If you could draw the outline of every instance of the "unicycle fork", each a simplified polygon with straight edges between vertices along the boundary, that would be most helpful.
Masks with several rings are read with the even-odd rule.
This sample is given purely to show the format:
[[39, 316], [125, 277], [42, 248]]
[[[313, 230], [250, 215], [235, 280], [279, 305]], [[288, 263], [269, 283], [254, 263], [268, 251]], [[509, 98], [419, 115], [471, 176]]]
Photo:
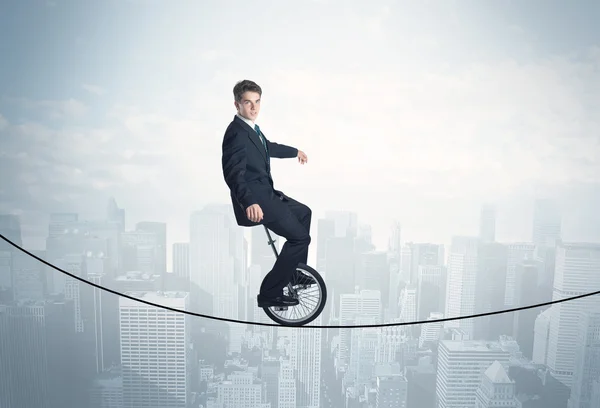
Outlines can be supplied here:
[[[282, 325], [293, 326], [302, 326], [311, 322], [319, 316], [325, 305], [327, 297], [327, 291], [325, 283], [322, 277], [316, 270], [305, 264], [299, 263], [296, 268], [297, 273], [293, 274], [291, 281], [287, 284], [288, 295], [298, 299], [299, 304], [294, 306], [273, 306], [263, 307], [263, 309], [270, 319]], [[267, 226], [263, 225], [268, 238], [268, 243], [271, 247], [277, 260], [279, 255], [274, 244], [276, 240], [272, 239], [270, 232]], [[298, 276], [306, 280], [309, 280], [315, 283], [309, 285], [302, 283]]]

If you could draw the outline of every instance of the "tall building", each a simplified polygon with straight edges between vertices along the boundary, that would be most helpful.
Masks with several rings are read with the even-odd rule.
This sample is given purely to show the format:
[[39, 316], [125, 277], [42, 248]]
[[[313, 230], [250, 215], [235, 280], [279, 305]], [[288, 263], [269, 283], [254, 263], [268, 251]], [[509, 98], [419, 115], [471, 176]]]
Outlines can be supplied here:
[[164, 272], [159, 267], [160, 248], [159, 237], [154, 231], [142, 230], [136, 230], [121, 233], [121, 248], [123, 259], [122, 270], [129, 271], [129, 270], [140, 271], [147, 274], [164, 276]]
[[496, 342], [472, 341], [458, 341], [444, 340], [439, 343], [438, 370], [436, 388], [436, 392], [438, 403], [438, 408], [462, 408], [475, 406], [477, 398], [477, 390], [481, 384], [482, 373], [496, 361], [505, 367], [509, 364], [510, 353], [506, 351]]
[[[85, 337], [91, 338], [91, 345], [94, 349], [94, 353], [90, 353], [94, 356], [93, 367], [96, 373], [102, 373], [105, 369], [109, 367], [109, 362], [105, 356], [105, 345], [106, 335], [104, 332], [106, 321], [103, 315], [105, 308], [103, 305], [106, 295], [101, 289], [90, 285], [81, 286], [82, 300], [82, 308], [88, 312], [84, 314], [84, 324], [85, 332], [89, 335]], [[103, 277], [105, 276], [102, 268], [97, 268], [98, 263], [92, 262], [91, 267], [92, 271], [88, 272], [87, 279], [91, 282], [97, 285], [104, 286]]]
[[[478, 313], [475, 309], [475, 297], [478, 266], [478, 259], [479, 239], [476, 237], [453, 237], [449, 257], [448, 264], [446, 296], [446, 317], [452, 318]], [[461, 328], [469, 337], [473, 337], [473, 319], [463, 319], [456, 321], [449, 321], [445, 326], [451, 328]]]
[[[95, 251], [102, 247], [108, 263], [106, 273], [111, 278], [117, 275], [122, 265], [121, 252], [121, 241], [122, 225], [116, 221], [97, 221], [79, 220], [78, 215], [70, 213], [51, 213], [50, 218], [48, 236], [46, 243], [47, 259], [51, 264], [56, 259], [68, 254], [84, 254], [89, 250]], [[49, 281], [49, 293], [56, 293], [59, 291], [53, 287]], [[62, 275], [62, 274], [49, 268], [48, 275]], [[58, 286], [61, 286], [60, 280], [55, 277], [54, 281], [58, 280]]]
[[389, 306], [389, 291], [383, 290], [390, 287], [390, 276], [387, 256], [387, 252], [383, 251], [377, 251], [373, 250], [356, 254], [357, 260], [355, 268], [355, 282], [361, 289], [372, 290], [377, 290], [381, 291], [383, 308], [387, 309]]
[[378, 376], [376, 378], [376, 399], [375, 408], [407, 408], [408, 394], [408, 383], [403, 374], [392, 374], [394, 375]]
[[[409, 284], [401, 291], [400, 302], [400, 321], [405, 322], [415, 322], [417, 319], [417, 304], [416, 300], [417, 296], [417, 290], [415, 286]], [[405, 331], [412, 333], [414, 327], [408, 326], [404, 326]]]
[[547, 246], [551, 247], [555, 246], [557, 240], [561, 240], [561, 222], [562, 224], [560, 209], [557, 202], [555, 200], [547, 199], [537, 199], [534, 203], [534, 208], [532, 232], [532, 242], [538, 246]]
[[504, 366], [496, 360], [486, 369], [482, 377], [481, 383], [476, 393], [476, 401], [475, 408], [520, 408], [521, 405], [515, 397], [516, 391], [516, 383], [510, 379]]
[[272, 357], [264, 357], [260, 366], [260, 378], [265, 384], [266, 397], [263, 399], [276, 408], [279, 400], [279, 382], [281, 370], [281, 361]]
[[323, 314], [327, 317], [332, 309], [336, 309], [339, 313], [338, 305], [340, 304], [340, 296], [346, 294], [352, 294], [356, 285], [355, 273], [354, 250], [354, 239], [351, 237], [335, 237], [329, 239], [327, 246], [326, 259], [327, 266], [326, 269], [326, 276], [328, 288], [328, 300], [324, 309]]
[[[344, 293], [352, 293], [356, 284], [354, 251], [356, 246], [355, 239], [358, 233], [357, 213], [345, 211], [326, 211], [325, 218], [317, 220], [317, 240], [316, 269], [321, 273], [328, 284], [329, 290], [328, 295], [330, 300], [326, 304], [322, 313], [324, 323], [328, 324], [335, 315], [340, 296]], [[324, 332], [326, 337], [332, 335], [332, 331], [328, 330]]]
[[334, 210], [330, 211], [325, 211], [325, 218], [328, 219], [333, 220], [335, 225], [335, 237], [344, 237], [348, 236], [353, 238], [357, 236], [358, 232], [358, 215], [354, 212], [339, 210]]
[[326, 260], [327, 247], [329, 239], [334, 238], [335, 236], [335, 221], [331, 219], [317, 219], [317, 241], [316, 246], [317, 250], [316, 257], [316, 268], [322, 275], [326, 275], [326, 271], [327, 267]]
[[[15, 272], [11, 270], [11, 258], [15, 258], [20, 251], [19, 250], [3, 240], [0, 240], [0, 292], [4, 289], [7, 290], [14, 291]], [[21, 227], [18, 216], [9, 214], [0, 214], [0, 233], [5, 237], [20, 247], [22, 247]]]
[[[504, 293], [506, 281], [507, 259], [507, 247], [502, 244], [494, 242], [480, 243], [478, 251], [476, 284], [475, 291], [475, 306], [474, 313], [479, 314], [504, 309]], [[473, 328], [472, 339], [479, 340], [490, 340], [497, 339], [499, 335], [510, 333], [511, 327], [504, 323], [506, 316], [502, 313], [501, 315], [483, 316], [473, 320]]]
[[241, 241], [235, 238], [241, 228], [234, 222], [230, 206], [210, 205], [191, 214], [190, 241], [190, 269], [191, 299], [194, 310], [203, 313], [226, 318], [237, 319], [239, 311], [239, 281], [235, 278], [241, 276], [244, 271], [236, 270], [244, 265], [238, 258], [243, 255], [240, 251]]
[[399, 300], [401, 291], [404, 285], [401, 280], [400, 267], [400, 259], [396, 258], [390, 258], [388, 262], [388, 267], [390, 279], [390, 283], [389, 287], [387, 291], [388, 293], [389, 305], [387, 313], [386, 320], [393, 319], [399, 317]]
[[[434, 322], [432, 323], [423, 324], [423, 325], [419, 339], [419, 347], [422, 347], [426, 344], [433, 343], [439, 340], [443, 327], [443, 322]], [[444, 318], [443, 313], [431, 313], [427, 320], [440, 320]]]
[[[294, 376], [296, 380], [296, 407], [317, 407], [320, 405], [321, 375], [322, 369], [321, 365], [322, 357], [321, 337], [323, 331], [319, 329], [313, 330], [293, 330], [291, 337], [291, 342], [290, 361], [294, 371]], [[322, 316], [320, 315], [311, 324], [318, 325], [322, 325]]]
[[[12, 281], [13, 300], [29, 299], [30, 300], [44, 300], [46, 291], [46, 273], [47, 267], [36, 259], [22, 252], [11, 251], [3, 252], [9, 256], [9, 269], [6, 277], [8, 282]], [[43, 260], [45, 257], [45, 251], [30, 251]]]
[[[351, 331], [350, 363], [345, 376], [345, 381], [352, 383], [357, 390], [364, 386], [370, 385], [370, 381], [372, 376], [375, 363], [378, 356], [380, 337], [380, 331], [376, 328], [353, 328]], [[359, 318], [355, 321], [357, 325], [363, 325], [373, 324], [374, 318]]]
[[254, 372], [241, 372], [237, 371], [229, 375], [225, 381], [221, 382], [218, 386], [218, 403], [223, 407], [250, 408], [261, 408], [265, 405], [269, 407], [269, 403], [262, 405], [263, 397], [265, 390], [265, 386], [263, 382], [256, 378]]
[[25, 301], [13, 302], [9, 305], [0, 305], [0, 407], [30, 407], [49, 408], [84, 404], [82, 398], [85, 386], [84, 376], [72, 369], [72, 361], [77, 361], [81, 356], [74, 351], [77, 346], [73, 321], [73, 301], [53, 300]]
[[400, 263], [402, 245], [401, 238], [401, 234], [402, 230], [401, 225], [399, 221], [394, 221], [392, 225], [391, 230], [390, 238], [388, 244], [388, 249], [390, 253], [391, 258], [395, 259]]
[[119, 367], [114, 367], [103, 372], [95, 377], [90, 388], [89, 397], [89, 408], [104, 408], [123, 407], [123, 387], [121, 374]]
[[409, 282], [416, 285], [418, 280], [418, 271], [420, 266], [439, 266], [443, 265], [444, 247], [438, 244], [424, 243], [416, 243], [410, 242], [406, 244], [406, 246], [410, 252], [410, 256], [402, 262], [406, 262], [408, 277]]
[[418, 267], [417, 300], [417, 320], [425, 320], [431, 313], [438, 312], [442, 312], [445, 310], [446, 288], [446, 270], [445, 266], [437, 265], [422, 265]]
[[118, 206], [114, 197], [110, 197], [108, 201], [107, 208], [107, 218], [108, 222], [118, 225], [118, 231], [122, 232], [125, 228], [125, 210], [119, 207]]
[[162, 222], [155, 222], [145, 221], [136, 223], [136, 231], [145, 231], [154, 233], [156, 237], [156, 259], [155, 257], [156, 267], [155, 272], [164, 277], [167, 271], [167, 224]]
[[537, 315], [534, 325], [534, 339], [532, 357], [532, 361], [536, 364], [545, 365], [547, 364], [550, 327], [551, 309], [547, 309]]
[[189, 251], [189, 243], [173, 243], [173, 273], [178, 277], [185, 278], [189, 278], [190, 274]]
[[504, 306], [508, 308], [515, 307], [516, 301], [517, 265], [521, 264], [524, 260], [533, 259], [535, 250], [535, 243], [519, 242], [517, 243], [511, 243], [507, 245], [508, 249], [508, 255], [506, 273], [506, 284]]
[[[407, 337], [403, 326], [389, 326], [377, 328], [377, 346], [374, 361], [375, 363], [388, 366], [387, 365], [397, 361], [399, 354], [407, 341]], [[391, 319], [390, 323], [400, 323], [400, 318]], [[360, 333], [364, 329], [354, 329]], [[365, 320], [370, 323], [372, 319]]]
[[6, 250], [0, 250], [0, 303], [7, 302], [14, 299], [13, 286], [13, 274], [11, 265], [13, 256], [11, 252]]
[[[575, 365], [575, 357], [578, 346], [577, 340], [578, 322], [581, 312], [587, 310], [600, 310], [600, 299], [597, 295], [584, 298], [552, 305], [550, 309], [550, 327], [547, 364], [553, 376], [567, 386], [571, 386]], [[558, 300], [583, 294], [600, 289], [600, 244], [574, 243], [565, 243], [559, 242], [557, 248], [553, 300]]]
[[[21, 247], [22, 243], [21, 229], [19, 217], [17, 215], [9, 214], [0, 214], [0, 233], [8, 239], [17, 245]], [[0, 250], [9, 250], [7, 251], [17, 250], [13, 246], [3, 240], [0, 243]]]
[[[372, 319], [376, 323], [380, 323], [382, 314], [381, 299], [380, 291], [370, 290], [359, 290], [357, 288], [355, 293], [351, 294], [342, 294], [340, 298], [340, 326], [354, 325], [357, 319], [361, 318], [366, 319]], [[351, 329], [344, 328], [340, 328], [340, 337], [339, 342], [338, 357], [340, 364], [349, 364], [349, 360], [351, 351]]]
[[[516, 303], [518, 307], [523, 307], [544, 301], [539, 298], [538, 283], [538, 278], [542, 265], [539, 261], [530, 260], [526, 260], [517, 266]], [[527, 358], [531, 359], [533, 355], [534, 334], [531, 328], [535, 326], [535, 322], [540, 309], [535, 308], [531, 309], [520, 310], [514, 313], [513, 337], [517, 340], [523, 353]]]
[[480, 214], [479, 237], [483, 243], [488, 243], [495, 242], [496, 228], [496, 210], [494, 205], [488, 204], [483, 204]]
[[271, 407], [286, 408], [297, 408], [296, 399], [296, 381], [294, 377], [294, 368], [289, 360], [282, 360], [280, 368], [280, 375], [278, 383], [278, 404], [272, 404]]
[[[186, 314], [156, 307], [121, 296], [119, 303], [122, 373], [123, 379], [123, 396], [124, 408], [135, 408], [139, 407], [152, 408], [186, 408], [188, 403], [189, 381], [191, 372], [188, 347], [189, 335], [189, 318]], [[188, 292], [126, 292], [129, 296], [177, 310], [189, 310]]]
[[594, 382], [600, 379], [600, 308], [593, 311], [584, 311], [580, 316], [577, 334], [577, 342], [578, 346], [576, 352], [575, 365], [569, 403], [569, 408], [595, 408], [599, 405], [593, 405]]

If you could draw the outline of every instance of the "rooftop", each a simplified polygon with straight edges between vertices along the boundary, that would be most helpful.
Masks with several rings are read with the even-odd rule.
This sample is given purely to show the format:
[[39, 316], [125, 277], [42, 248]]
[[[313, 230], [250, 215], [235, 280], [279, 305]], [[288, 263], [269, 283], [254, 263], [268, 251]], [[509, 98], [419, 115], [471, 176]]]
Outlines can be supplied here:
[[494, 383], [512, 383], [512, 382], [503, 366], [496, 359], [489, 368], [485, 371], [485, 375]]

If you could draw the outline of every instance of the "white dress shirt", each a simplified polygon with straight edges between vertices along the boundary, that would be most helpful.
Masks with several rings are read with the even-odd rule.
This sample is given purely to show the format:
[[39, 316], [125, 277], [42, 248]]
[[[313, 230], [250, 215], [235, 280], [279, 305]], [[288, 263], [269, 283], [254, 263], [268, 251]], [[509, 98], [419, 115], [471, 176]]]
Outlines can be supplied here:
[[[242, 116], [238, 113], [236, 113], [237, 118], [238, 117], [246, 123], [253, 129], [255, 129], [255, 124], [253, 121]], [[262, 132], [259, 136], [260, 139], [262, 143], [265, 143], [263, 139]]]

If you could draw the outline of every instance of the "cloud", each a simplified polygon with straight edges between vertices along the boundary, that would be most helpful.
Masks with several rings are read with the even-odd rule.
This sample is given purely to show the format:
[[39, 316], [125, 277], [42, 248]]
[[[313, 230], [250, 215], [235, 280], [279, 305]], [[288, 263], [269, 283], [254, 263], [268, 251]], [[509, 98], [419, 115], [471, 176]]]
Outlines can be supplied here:
[[[313, 191], [324, 200], [334, 187], [338, 199], [348, 192], [374, 192], [383, 200], [395, 200], [400, 191], [408, 196], [432, 199], [492, 199], [511, 195], [537, 183], [548, 183], [557, 186], [575, 182], [597, 182], [600, 174], [597, 139], [599, 122], [594, 113], [598, 105], [597, 55], [592, 51], [586, 54], [520, 63], [509, 59], [486, 61], [449, 70], [442, 66], [413, 69], [381, 66], [368, 77], [347, 71], [273, 67], [258, 81], [265, 91], [260, 122], [269, 140], [302, 148], [309, 156], [309, 166], [300, 166], [292, 161], [272, 159], [276, 187], [288, 192]], [[109, 111], [110, 127], [94, 130], [69, 128], [56, 133], [30, 124], [21, 129], [22, 134], [33, 133], [42, 144], [35, 156], [56, 162], [62, 160], [84, 171], [88, 188], [109, 192], [133, 186], [167, 205], [180, 205], [218, 197], [227, 199], [228, 194], [221, 175], [220, 156], [223, 133], [234, 113], [230, 103], [229, 87], [242, 75], [242, 71], [222, 69], [205, 87], [206, 91], [200, 95], [190, 88], [182, 89], [177, 98], [182, 104], [167, 110], [140, 105], [116, 105]], [[206, 98], [213, 89], [224, 89], [228, 91]], [[310, 103], [298, 103], [298, 89], [306, 99]], [[41, 149], [57, 152], [49, 158]], [[55, 172], [56, 177], [67, 177], [68, 173]], [[51, 140], [60, 143], [55, 146], [45, 143]]]
[[94, 197], [94, 191], [130, 189], [135, 183], [141, 183], [152, 178], [160, 167], [160, 152], [152, 152], [145, 149], [131, 150], [131, 144], [123, 143], [115, 129], [95, 128], [84, 128], [66, 125], [57, 130], [36, 122], [27, 122], [8, 127], [5, 131], [0, 169], [2, 190], [0, 200], [2, 209], [9, 209], [16, 206], [34, 212], [42, 208], [55, 208], [56, 203], [81, 202]]
[[[541, 181], [561, 185], [573, 182], [599, 182], [597, 135], [600, 128], [596, 115], [600, 86], [596, 74], [598, 56], [592, 51], [587, 54], [570, 57], [542, 59], [526, 64], [507, 59], [477, 63], [451, 71], [438, 66], [419, 69], [378, 67], [369, 77], [343, 71], [273, 67], [259, 83], [265, 91], [260, 121], [267, 137], [273, 141], [301, 148], [309, 155], [309, 166], [297, 166], [292, 161], [272, 160], [276, 185], [284, 190], [326, 191], [335, 185], [336, 189], [374, 191], [389, 199], [401, 191], [437, 198], [505, 196]], [[220, 152], [223, 133], [234, 113], [229, 103], [229, 87], [227, 93], [208, 98], [191, 90], [176, 95], [183, 103], [180, 109], [162, 110], [140, 105], [116, 105], [108, 112], [109, 124], [101, 128], [65, 127], [57, 131], [32, 121], [11, 128], [14, 139], [32, 145], [24, 151], [47, 175], [35, 183], [58, 184], [107, 191], [137, 185], [148, 193], [158, 191], [164, 201], [191, 201], [200, 197], [227, 197], [220, 167]], [[233, 84], [242, 73], [223, 69], [206, 88], [222, 89], [221, 84]], [[311, 103], [297, 103], [299, 88]]]
[[88, 107], [84, 103], [73, 98], [62, 100], [33, 100], [26, 98], [18, 98], [6, 97], [5, 100], [6, 101], [24, 109], [40, 112], [52, 119], [65, 119], [81, 117], [85, 115], [88, 111]]
[[232, 58], [234, 55], [234, 53], [230, 51], [226, 50], [216, 50], [212, 49], [212, 50], [201, 51], [200, 54], [200, 58], [205, 61], [211, 61], [211, 62], [222, 59]]
[[365, 21], [365, 26], [366, 30], [379, 39], [383, 38], [385, 34], [384, 23], [388, 20], [391, 15], [391, 11], [390, 7], [386, 5], [379, 8], [376, 14], [368, 16]]
[[107, 92], [105, 89], [96, 85], [86, 84], [82, 84], [82, 88], [86, 91], [92, 94], [99, 96], [105, 95]]
[[7, 128], [9, 124], [9, 123], [5, 117], [1, 114], [0, 115], [0, 132], [1, 132]]
[[[265, 88], [274, 92], [264, 104], [274, 104], [263, 115], [269, 115], [270, 133], [285, 132], [288, 138], [303, 144], [318, 163], [318, 173], [367, 183], [375, 176], [383, 183], [394, 183], [400, 173], [437, 188], [457, 192], [455, 183], [462, 184], [461, 191], [466, 194], [488, 191], [508, 191], [524, 184], [546, 179], [559, 184], [582, 180], [599, 180], [600, 168], [591, 164], [598, 154], [596, 142], [600, 123], [595, 113], [600, 103], [600, 83], [596, 59], [583, 55], [579, 61], [563, 58], [555, 58], [524, 64], [506, 60], [474, 64], [466, 69], [445, 72], [437, 67], [399, 74], [382, 69], [376, 70], [368, 77], [359, 77], [351, 73], [337, 73], [280, 69], [270, 76]], [[303, 89], [311, 98], [311, 103], [299, 105], [295, 110], [283, 108], [279, 101], [292, 100], [297, 89]], [[339, 158], [326, 159], [328, 154], [343, 154], [345, 166]]]
[[[593, 182], [599, 179], [598, 156], [599, 112], [598, 48], [583, 54], [541, 58], [542, 51], [531, 44], [541, 37], [524, 21], [504, 20], [477, 32], [491, 20], [469, 19], [482, 10], [465, 15], [455, 6], [401, 5], [358, 2], [342, 9], [330, 3], [299, 10], [280, 7], [265, 10], [261, 18], [272, 22], [252, 38], [262, 46], [257, 56], [242, 46], [232, 49], [229, 38], [240, 38], [240, 32], [219, 33], [218, 23], [187, 26], [189, 11], [156, 12], [158, 20], [151, 27], [163, 41], [158, 46], [134, 36], [113, 50], [122, 63], [109, 83], [84, 73], [74, 79], [85, 91], [105, 98], [90, 98], [89, 107], [76, 99], [36, 101], [29, 99], [12, 100], [19, 112], [3, 126], [4, 166], [2, 188], [24, 203], [31, 199], [66, 200], [78, 194], [91, 202], [110, 193], [131, 208], [155, 207], [157, 212], [181, 214], [200, 202], [228, 200], [229, 194], [222, 178], [220, 160], [222, 135], [234, 114], [232, 88], [239, 78], [255, 79], [265, 90], [259, 123], [270, 140], [302, 148], [309, 156], [308, 166], [298, 166], [297, 161], [272, 159], [275, 187], [320, 206], [364, 208], [377, 212], [377, 206], [389, 206], [390, 211], [423, 214], [424, 207], [445, 215], [453, 211], [446, 206], [453, 200], [460, 204], [521, 193], [537, 182], [557, 186], [575, 182]], [[253, 58], [251, 63], [231, 63], [232, 57]], [[314, 30], [306, 32], [304, 19], [314, 21]], [[217, 33], [207, 47], [206, 36]], [[15, 180], [5, 185], [5, 173]], [[517, 23], [524, 29], [510, 32]], [[70, 118], [81, 119], [75, 127]], [[47, 116], [63, 120], [46, 121]], [[93, 107], [94, 115], [84, 116]], [[216, 16], [225, 10], [212, 10]], [[242, 17], [247, 10], [236, 10]]]

